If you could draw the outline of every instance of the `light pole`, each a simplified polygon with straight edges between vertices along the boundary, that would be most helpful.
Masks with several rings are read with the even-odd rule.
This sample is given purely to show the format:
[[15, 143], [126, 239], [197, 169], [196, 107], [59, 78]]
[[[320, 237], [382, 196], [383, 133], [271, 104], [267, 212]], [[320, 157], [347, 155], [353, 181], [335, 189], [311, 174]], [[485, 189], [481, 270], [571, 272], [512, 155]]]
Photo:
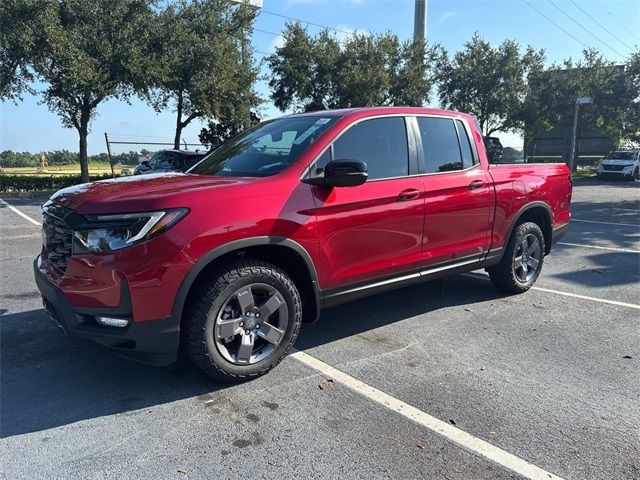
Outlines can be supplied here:
[[594, 103], [592, 97], [579, 97], [576, 101], [574, 115], [571, 147], [570, 158], [569, 160], [570, 162], [569, 166], [572, 173], [574, 171], [575, 161], [575, 157], [577, 142], [577, 132], [579, 109], [580, 105], [585, 105]]
[[426, 41], [426, 28], [427, 6], [427, 0], [415, 0], [414, 21], [414, 41], [417, 40]]

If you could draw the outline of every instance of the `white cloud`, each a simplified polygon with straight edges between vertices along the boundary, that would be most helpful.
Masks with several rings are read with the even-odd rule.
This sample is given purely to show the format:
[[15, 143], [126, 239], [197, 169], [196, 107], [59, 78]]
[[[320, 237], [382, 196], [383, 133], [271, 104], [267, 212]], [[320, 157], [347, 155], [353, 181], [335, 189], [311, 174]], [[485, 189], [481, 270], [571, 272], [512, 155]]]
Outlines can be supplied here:
[[450, 11], [448, 11], [443, 13], [440, 17], [438, 21], [438, 25], [442, 25], [448, 21], [456, 17], [457, 16], [456, 12]]
[[281, 48], [284, 44], [284, 37], [281, 35], [277, 35], [279, 36], [275, 36], [271, 42], [267, 51], [270, 53], [274, 53], [276, 48]]
[[336, 34], [336, 38], [337, 38], [339, 42], [344, 42], [348, 38], [354, 34], [355, 29], [350, 26], [346, 24], [341, 24], [334, 27], [336, 29], [332, 32]]

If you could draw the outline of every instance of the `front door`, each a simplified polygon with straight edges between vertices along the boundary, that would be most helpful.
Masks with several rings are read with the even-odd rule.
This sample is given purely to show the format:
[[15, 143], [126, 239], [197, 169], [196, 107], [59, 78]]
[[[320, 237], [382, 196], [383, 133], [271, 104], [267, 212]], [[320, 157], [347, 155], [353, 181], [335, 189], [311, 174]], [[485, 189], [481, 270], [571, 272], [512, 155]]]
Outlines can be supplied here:
[[351, 126], [337, 138], [319, 159], [315, 169], [320, 169], [330, 160], [361, 160], [367, 163], [369, 176], [367, 182], [357, 187], [337, 187], [330, 189], [319, 186], [312, 186], [317, 212], [320, 253], [320, 275], [321, 287], [328, 290], [369, 281], [413, 270], [418, 271], [422, 262], [422, 243], [424, 212], [423, 183], [421, 177], [411, 175], [408, 139], [405, 118], [401, 116], [390, 116], [363, 120]]

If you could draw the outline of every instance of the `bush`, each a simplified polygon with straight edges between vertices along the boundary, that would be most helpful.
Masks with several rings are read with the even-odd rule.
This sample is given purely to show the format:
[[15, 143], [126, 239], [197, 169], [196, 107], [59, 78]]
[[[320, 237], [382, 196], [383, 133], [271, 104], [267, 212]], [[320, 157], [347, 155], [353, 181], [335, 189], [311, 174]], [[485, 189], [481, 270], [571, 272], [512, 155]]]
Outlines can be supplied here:
[[[25, 175], [0, 175], [0, 192], [14, 192], [44, 190], [57, 190], [82, 183], [81, 182], [80, 176], [47, 176]], [[101, 180], [111, 178], [109, 175], [98, 175], [94, 176], [90, 176], [90, 181]]]

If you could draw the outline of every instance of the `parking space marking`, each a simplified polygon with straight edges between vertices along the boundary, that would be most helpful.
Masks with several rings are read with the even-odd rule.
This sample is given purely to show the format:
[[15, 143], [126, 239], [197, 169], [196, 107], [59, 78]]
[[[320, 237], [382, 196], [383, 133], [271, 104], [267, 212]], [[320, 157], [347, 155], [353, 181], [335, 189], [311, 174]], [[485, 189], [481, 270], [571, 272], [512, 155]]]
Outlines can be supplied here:
[[625, 253], [640, 253], [640, 250], [624, 249], [623, 248], [609, 247], [590, 245], [579, 244], [563, 242], [558, 242], [559, 245], [571, 246], [575, 247], [584, 248], [588, 248], [606, 250]]
[[570, 222], [578, 222], [587, 223], [602, 224], [607, 225], [620, 226], [631, 227], [640, 228], [640, 224], [615, 223], [611, 222], [606, 222], [589, 220], [585, 220], [572, 218]]
[[0, 240], [4, 241], [13, 240], [25, 239], [32, 238], [37, 238], [41, 236], [41, 234], [39, 233], [30, 233], [32, 234], [13, 235], [5, 236], [1, 236], [0, 234]]
[[561, 291], [539, 287], [534, 287], [530, 287], [533, 290], [565, 296], [597, 302], [602, 303], [619, 306], [631, 308], [640, 310], [640, 305], [599, 298], [593, 297]]
[[[542, 292], [549, 293], [586, 300], [613, 305], [626, 307], [640, 310], [640, 305], [636, 304], [622, 302], [600, 298], [588, 296], [567, 292], [533, 286], [529, 289]], [[476, 278], [480, 278], [488, 280], [489, 278], [488, 274], [484, 274], [475, 272], [471, 272], [467, 273], [463, 273], [460, 275]]]
[[537, 480], [561, 479], [562, 478], [526, 461], [463, 430], [428, 414], [411, 405], [406, 403], [335, 368], [310, 355], [300, 351], [295, 351], [290, 356], [305, 365], [331, 378], [342, 385], [388, 409], [393, 411], [439, 435], [474, 454], [480, 455], [528, 479]]
[[11, 205], [1, 198], [0, 199], [0, 204], [1, 204], [5, 206], [18, 215], [22, 217], [33, 224], [39, 226], [43, 225], [42, 224], [19, 210]]

